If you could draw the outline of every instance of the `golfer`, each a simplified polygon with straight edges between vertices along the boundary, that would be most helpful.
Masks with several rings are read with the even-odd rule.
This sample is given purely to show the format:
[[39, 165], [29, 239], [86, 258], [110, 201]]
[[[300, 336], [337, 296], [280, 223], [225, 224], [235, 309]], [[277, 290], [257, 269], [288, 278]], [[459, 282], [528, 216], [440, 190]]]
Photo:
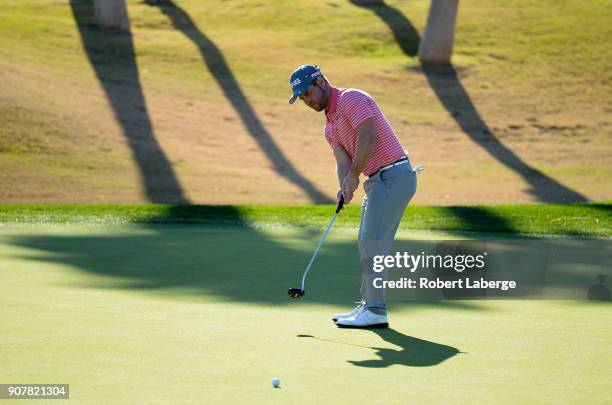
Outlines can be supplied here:
[[360, 182], [361, 173], [368, 178], [364, 182], [365, 197], [362, 204], [358, 241], [361, 263], [361, 300], [358, 306], [350, 312], [332, 316], [336, 326], [358, 328], [388, 328], [387, 310], [383, 288], [374, 288], [373, 279], [386, 275], [373, 272], [372, 261], [374, 256], [387, 254], [405, 210], [416, 190], [416, 175], [407, 155], [386, 118], [372, 97], [363, 91], [351, 88], [344, 89], [333, 87], [316, 65], [303, 65], [295, 69], [290, 77], [292, 95], [288, 103], [293, 104], [298, 98], [315, 111], [326, 113], [325, 138], [331, 147], [337, 163], [337, 172], [340, 188], [337, 196], [338, 202], [342, 196], [346, 204], [350, 202]]

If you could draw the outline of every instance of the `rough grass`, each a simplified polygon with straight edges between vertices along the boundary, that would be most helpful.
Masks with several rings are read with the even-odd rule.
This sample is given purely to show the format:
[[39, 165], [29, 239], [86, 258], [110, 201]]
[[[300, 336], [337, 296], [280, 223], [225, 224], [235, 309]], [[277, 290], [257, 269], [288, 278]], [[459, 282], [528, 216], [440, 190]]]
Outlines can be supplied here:
[[[320, 63], [335, 85], [364, 88], [376, 98], [414, 159], [431, 169], [416, 204], [458, 204], [535, 202], [523, 181], [467, 139], [433, 93], [415, 57], [405, 54], [389, 26], [372, 10], [341, 0], [303, 2], [246, 0], [238, 1], [176, 1], [206, 38], [219, 49], [242, 92], [269, 133], [297, 169], [333, 197], [333, 167], [321, 138], [319, 117], [286, 105], [288, 72], [298, 63]], [[607, 1], [496, 1], [474, 0], [460, 5], [453, 61], [463, 88], [494, 135], [531, 165], [595, 201], [609, 199], [612, 133], [610, 129], [612, 53], [610, 46], [612, 8]], [[139, 174], [115, 117], [86, 54], [67, 0], [0, 0], [0, 122], [0, 168], [6, 181], [0, 189], [0, 202], [146, 202], [139, 190]], [[287, 183], [278, 184], [278, 174], [269, 169], [269, 159], [256, 147], [211, 72], [206, 68], [196, 45], [158, 9], [136, 0], [128, 1], [136, 61], [151, 123], [179, 178], [194, 202], [217, 204], [309, 202], [304, 193]], [[423, 30], [429, 5], [427, 0], [409, 1], [387, 0], [383, 14], [409, 23], [419, 35]], [[214, 196], [207, 191], [218, 186], [200, 173], [213, 172], [221, 159], [247, 158], [262, 179], [254, 179], [234, 169]], [[118, 174], [127, 174], [130, 185], [118, 196], [108, 186]], [[442, 187], [454, 174], [481, 165], [488, 169], [453, 180], [452, 188]], [[86, 174], [91, 183], [84, 182], [79, 168], [84, 155], [97, 164]], [[505, 189], [482, 193], [484, 184], [504, 183]], [[235, 139], [238, 144], [227, 151], [222, 146]], [[59, 166], [70, 168], [60, 176], [56, 173]], [[581, 173], [570, 170], [580, 161]], [[409, 41], [404, 28], [400, 37]], [[114, 58], [120, 74], [121, 62]]]
[[[333, 206], [197, 206], [141, 205], [126, 206], [112, 205], [2, 205], [0, 209], [0, 223], [66, 223], [101, 224], [187, 223], [221, 225], [254, 225], [261, 224], [323, 227], [327, 225], [333, 213]], [[596, 204], [548, 205], [526, 205], [434, 207], [421, 206], [409, 207], [400, 225], [401, 229], [437, 230], [443, 231], [562, 235], [584, 237], [612, 237], [612, 203]], [[356, 227], [359, 223], [359, 208], [351, 204], [343, 210], [335, 226]]]
[[[280, 92], [286, 93], [286, 83], [277, 79], [285, 76], [295, 62], [306, 57], [329, 60], [326, 65], [344, 64], [341, 71], [359, 59], [361, 68], [374, 70], [384, 65], [388, 69], [400, 69], [399, 60], [405, 59], [388, 26], [369, 9], [355, 6], [348, 1], [316, 1], [305, 3], [289, 1], [264, 2], [257, 0], [243, 0], [239, 2], [179, 0], [175, 3], [185, 10], [202, 31], [221, 44], [237, 75], [246, 80], [261, 83], [252, 91], [274, 97]], [[548, 1], [496, 2], [477, 0], [461, 5], [454, 52], [456, 66], [474, 66], [501, 87], [521, 82], [527, 87], [536, 88], [543, 78], [555, 82], [569, 82], [570, 89], [577, 81], [608, 86], [611, 75], [610, 48], [607, 40], [612, 33], [609, 23], [612, 13], [608, 1]], [[44, 62], [56, 67], [81, 69], [82, 55], [69, 6], [63, 1], [28, 0], [19, 2], [2, 1], [3, 18], [0, 24], [2, 52], [16, 61], [40, 63]], [[201, 77], [201, 66], [190, 62], [194, 56], [190, 51], [193, 45], [174, 29], [168, 19], [154, 7], [135, 0], [128, 2], [133, 31], [138, 45], [136, 50], [139, 60], [151, 74], [169, 74], [188, 85]], [[429, 4], [426, 0], [406, 2], [389, 0], [386, 4], [403, 15], [418, 32], [422, 32]], [[590, 89], [590, 97], [598, 96], [609, 101], [604, 87], [595, 86]], [[346, 78], [358, 77], [370, 72], [355, 71], [345, 73]], [[189, 69], [190, 75], [175, 75], [177, 69]], [[418, 61], [412, 60], [410, 64], [417, 67]], [[174, 68], [165, 72], [168, 63]]]

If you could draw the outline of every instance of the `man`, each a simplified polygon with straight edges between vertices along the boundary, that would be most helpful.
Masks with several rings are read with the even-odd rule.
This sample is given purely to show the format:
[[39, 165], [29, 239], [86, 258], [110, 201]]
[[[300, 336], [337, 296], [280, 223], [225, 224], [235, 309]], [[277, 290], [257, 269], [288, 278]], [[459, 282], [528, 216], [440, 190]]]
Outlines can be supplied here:
[[340, 187], [337, 198], [343, 197], [346, 203], [351, 201], [360, 181], [360, 173], [367, 177], [364, 183], [365, 197], [362, 204], [358, 241], [361, 261], [361, 291], [362, 299], [357, 307], [348, 313], [333, 315], [333, 321], [340, 327], [367, 328], [388, 328], [384, 290], [373, 286], [373, 279], [385, 275], [372, 272], [372, 261], [374, 256], [387, 254], [407, 205], [416, 191], [416, 175], [405, 152], [384, 115], [372, 97], [360, 90], [336, 88], [323, 76], [318, 66], [304, 65], [295, 69], [289, 78], [293, 94], [288, 103], [292, 104], [299, 98], [308, 106], [318, 112], [324, 111], [326, 117], [325, 137], [332, 149], [337, 163], [337, 174]]

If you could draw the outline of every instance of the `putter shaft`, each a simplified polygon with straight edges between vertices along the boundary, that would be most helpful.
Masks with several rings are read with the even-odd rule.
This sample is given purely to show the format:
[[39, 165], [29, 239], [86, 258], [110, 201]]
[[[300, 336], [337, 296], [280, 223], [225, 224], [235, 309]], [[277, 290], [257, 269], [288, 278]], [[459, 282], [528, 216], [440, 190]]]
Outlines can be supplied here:
[[305, 280], [308, 273], [314, 260], [318, 253], [328, 233], [338, 214], [339, 210], [337, 210], [333, 216], [329, 224], [317, 246], [313, 255], [303, 275], [301, 285], [301, 289], [304, 290], [305, 284]]

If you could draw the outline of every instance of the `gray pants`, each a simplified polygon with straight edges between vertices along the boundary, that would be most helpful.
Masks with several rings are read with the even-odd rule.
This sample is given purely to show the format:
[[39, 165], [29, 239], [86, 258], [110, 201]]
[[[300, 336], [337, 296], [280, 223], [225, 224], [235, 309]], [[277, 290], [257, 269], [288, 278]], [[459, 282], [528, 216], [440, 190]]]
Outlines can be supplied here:
[[377, 173], [369, 178], [364, 182], [365, 195], [362, 206], [358, 242], [361, 264], [361, 294], [368, 308], [386, 309], [384, 290], [373, 286], [374, 279], [379, 277], [386, 278], [385, 272], [377, 273], [373, 272], [372, 263], [374, 256], [388, 254], [400, 222], [406, 208], [416, 191], [416, 175], [413, 171], [410, 162]]

